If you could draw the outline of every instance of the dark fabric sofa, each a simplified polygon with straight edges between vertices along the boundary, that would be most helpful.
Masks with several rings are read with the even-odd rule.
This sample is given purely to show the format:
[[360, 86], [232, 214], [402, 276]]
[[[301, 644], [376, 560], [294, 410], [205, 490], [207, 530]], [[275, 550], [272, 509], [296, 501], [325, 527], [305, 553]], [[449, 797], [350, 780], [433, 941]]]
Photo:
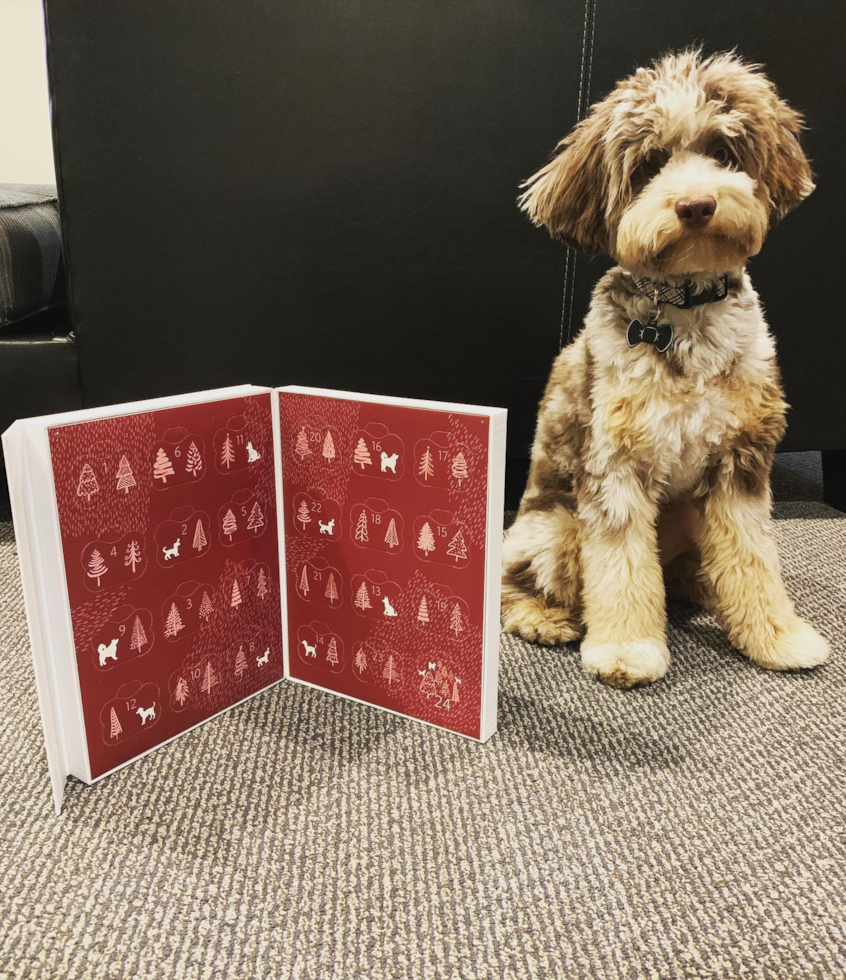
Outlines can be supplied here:
[[[55, 186], [0, 184], [0, 433], [17, 418], [82, 407], [82, 398], [77, 351], [70, 325], [65, 292], [65, 278], [56, 192]], [[9, 501], [6, 481], [0, 474], [0, 515], [7, 514]]]

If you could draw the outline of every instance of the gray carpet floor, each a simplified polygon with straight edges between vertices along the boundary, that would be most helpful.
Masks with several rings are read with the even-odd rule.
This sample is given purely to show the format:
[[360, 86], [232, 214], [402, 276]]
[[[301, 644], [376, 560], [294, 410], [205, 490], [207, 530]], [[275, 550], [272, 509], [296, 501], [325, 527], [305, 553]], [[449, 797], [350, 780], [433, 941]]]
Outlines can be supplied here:
[[834, 642], [834, 661], [811, 674], [781, 675], [759, 670], [734, 653], [707, 614], [674, 607], [669, 638], [675, 659], [666, 680], [650, 688], [626, 692], [607, 689], [582, 675], [573, 649], [550, 650], [503, 638], [499, 734], [484, 746], [292, 684], [279, 686], [92, 788], [72, 781], [62, 816], [52, 814], [10, 524], [0, 525], [0, 775], [0, 977], [91, 978], [340, 978], [344, 980], [546, 978], [832, 978], [846, 976], [846, 804], [843, 779], [846, 756], [846, 647], [843, 640], [846, 568], [846, 517], [814, 501], [777, 504], [776, 525], [789, 588], [800, 610]]

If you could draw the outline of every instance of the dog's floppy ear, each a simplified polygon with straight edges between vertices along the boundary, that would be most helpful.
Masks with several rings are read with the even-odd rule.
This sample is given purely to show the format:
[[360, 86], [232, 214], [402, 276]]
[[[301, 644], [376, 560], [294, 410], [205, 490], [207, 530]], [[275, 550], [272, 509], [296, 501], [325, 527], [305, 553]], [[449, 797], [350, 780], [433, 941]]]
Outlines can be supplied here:
[[608, 234], [605, 221], [607, 176], [603, 153], [601, 114], [595, 108], [558, 146], [556, 156], [545, 166], [522, 184], [523, 192], [517, 201], [535, 225], [546, 227], [552, 237], [560, 239], [577, 250], [589, 253], [600, 253], [608, 251]]
[[774, 224], [800, 204], [815, 188], [812, 171], [798, 137], [804, 126], [803, 116], [778, 98], [775, 113], [764, 127], [767, 150], [766, 158], [760, 178], [767, 188], [772, 206], [772, 220]]

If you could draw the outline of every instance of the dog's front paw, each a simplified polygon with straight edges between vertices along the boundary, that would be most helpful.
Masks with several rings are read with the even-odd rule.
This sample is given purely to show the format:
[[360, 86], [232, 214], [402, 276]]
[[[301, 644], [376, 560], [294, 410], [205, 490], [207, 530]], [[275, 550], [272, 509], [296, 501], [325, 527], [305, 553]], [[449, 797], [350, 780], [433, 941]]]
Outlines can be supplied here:
[[760, 666], [776, 670], [793, 670], [813, 668], [826, 662], [830, 656], [830, 647], [828, 641], [823, 637], [805, 620], [796, 617], [788, 629], [780, 633], [776, 641], [760, 655], [752, 658]]
[[663, 677], [669, 667], [670, 655], [666, 643], [662, 640], [649, 638], [615, 643], [593, 643], [588, 635], [581, 644], [581, 659], [583, 668], [588, 674], [596, 676], [611, 686], [626, 688], [655, 681]]

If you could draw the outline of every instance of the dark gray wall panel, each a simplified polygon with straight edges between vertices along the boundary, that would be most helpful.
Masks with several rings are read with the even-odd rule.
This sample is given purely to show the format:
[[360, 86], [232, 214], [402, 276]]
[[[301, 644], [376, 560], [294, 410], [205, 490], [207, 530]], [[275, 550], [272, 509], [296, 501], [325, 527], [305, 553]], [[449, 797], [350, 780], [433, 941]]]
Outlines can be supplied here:
[[507, 405], [511, 409], [510, 452], [525, 456], [531, 439], [536, 402], [557, 349], [564, 253], [531, 227], [516, 207], [517, 184], [548, 156], [553, 138], [575, 122], [582, 53], [584, 5], [576, 0], [367, 0], [244, 0], [240, 2], [47, 0], [49, 55], [60, 193], [85, 399], [89, 405], [248, 380], [273, 384], [296, 382], [397, 394]]
[[580, 258], [564, 296], [567, 251], [530, 226], [514, 205], [518, 182], [539, 166], [575, 120], [579, 105], [606, 92], [617, 78], [666, 49], [701, 40], [709, 51], [737, 46], [745, 56], [765, 61], [786, 96], [809, 116], [808, 144], [819, 176], [819, 191], [776, 231], [751, 269], [777, 334], [792, 413], [787, 448], [830, 448], [846, 444], [846, 414], [836, 375], [846, 353], [837, 307], [844, 172], [839, 112], [846, 96], [839, 67], [846, 6], [837, 0], [812, 0], [808, 4], [681, 0], [656, 5], [639, 0], [366, 0], [188, 0], [164, 5], [157, 0], [46, 0], [58, 175], [83, 389], [89, 405], [240, 381], [304, 383], [506, 405], [510, 410], [511, 493], [519, 493], [537, 403], [560, 338], [575, 335], [603, 260]]

